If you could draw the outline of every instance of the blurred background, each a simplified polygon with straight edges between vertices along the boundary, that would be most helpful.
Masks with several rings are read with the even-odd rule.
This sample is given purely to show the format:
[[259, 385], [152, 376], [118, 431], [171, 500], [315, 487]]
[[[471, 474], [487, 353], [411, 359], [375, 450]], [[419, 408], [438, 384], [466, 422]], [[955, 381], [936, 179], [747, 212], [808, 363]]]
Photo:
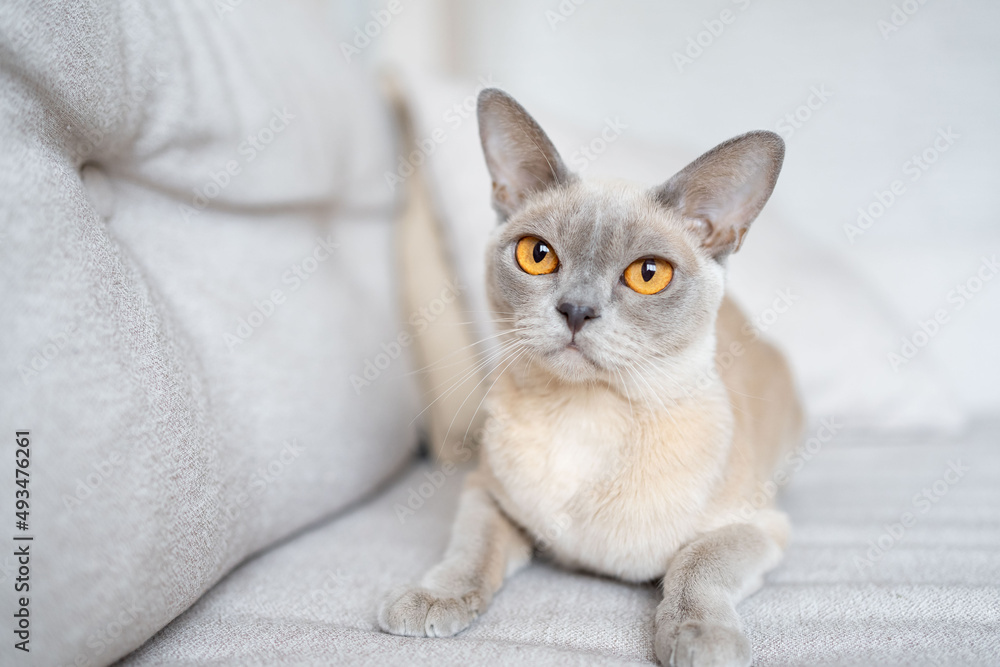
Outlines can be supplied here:
[[[630, 139], [677, 147], [692, 158], [726, 138], [756, 128], [773, 129], [785, 138], [788, 148], [784, 170], [769, 208], [851, 268], [907, 336], [939, 308], [953, 309], [955, 293], [1000, 246], [997, 112], [1000, 107], [1000, 58], [995, 27], [1000, 19], [1000, 4], [987, 2], [942, 3], [923, 0], [808, 3], [791, 1], [726, 0], [692, 3], [633, 0], [398, 0], [343, 0], [331, 8], [346, 45], [365, 44], [349, 57], [353, 65], [468, 80], [489, 80], [508, 90], [538, 117], [559, 116], [597, 137], [608, 118], [620, 118]], [[995, 412], [1000, 402], [1000, 387], [986, 371], [1000, 368], [1000, 354], [991, 342], [1000, 322], [999, 285], [990, 283], [951, 318], [919, 358], [949, 384], [949, 392], [971, 412]], [[872, 216], [867, 228], [858, 227], [861, 208]], [[366, 29], [375, 34], [367, 44], [361, 34]], [[370, 24], [381, 16], [385, 25]]]

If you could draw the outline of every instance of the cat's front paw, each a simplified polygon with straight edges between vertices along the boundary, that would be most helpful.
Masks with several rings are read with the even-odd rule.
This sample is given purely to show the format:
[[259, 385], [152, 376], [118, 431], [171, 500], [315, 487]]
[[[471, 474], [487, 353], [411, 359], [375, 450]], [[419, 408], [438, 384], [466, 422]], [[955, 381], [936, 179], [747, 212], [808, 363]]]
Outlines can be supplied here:
[[657, 628], [654, 649], [659, 660], [665, 667], [750, 667], [752, 659], [751, 645], [740, 628], [713, 622], [687, 620], [679, 623], [665, 623]]
[[483, 601], [482, 596], [477, 593], [470, 593], [460, 596], [442, 595], [423, 587], [405, 587], [394, 590], [386, 597], [379, 610], [378, 621], [382, 630], [392, 634], [411, 636], [442, 637], [452, 636], [468, 627], [481, 611]]

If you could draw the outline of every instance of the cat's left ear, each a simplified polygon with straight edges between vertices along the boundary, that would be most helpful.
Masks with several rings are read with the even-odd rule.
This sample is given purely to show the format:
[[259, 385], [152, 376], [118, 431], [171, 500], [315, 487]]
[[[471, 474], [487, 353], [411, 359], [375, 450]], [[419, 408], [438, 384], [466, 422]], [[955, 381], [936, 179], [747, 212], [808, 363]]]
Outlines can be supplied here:
[[552, 143], [538, 124], [514, 98], [499, 89], [492, 88], [481, 91], [478, 100], [479, 132], [486, 161], [493, 183], [493, 205], [503, 220], [521, 207], [531, 194], [569, 181], [572, 177]]
[[701, 156], [653, 192], [662, 204], [677, 211], [692, 224], [694, 231], [701, 236], [703, 247], [718, 261], [738, 250], [749, 227], [771, 195], [782, 165], [784, 154], [784, 142], [777, 134], [767, 131], [755, 131], [734, 138], [722, 143]]

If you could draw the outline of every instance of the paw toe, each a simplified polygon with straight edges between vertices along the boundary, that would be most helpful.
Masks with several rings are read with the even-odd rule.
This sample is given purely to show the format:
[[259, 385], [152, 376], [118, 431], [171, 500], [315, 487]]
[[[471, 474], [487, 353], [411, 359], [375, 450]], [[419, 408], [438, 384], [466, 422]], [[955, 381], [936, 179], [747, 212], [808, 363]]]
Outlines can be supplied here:
[[468, 627], [475, 618], [463, 600], [455, 598], [442, 598], [434, 601], [430, 607], [426, 616], [425, 627], [427, 636], [444, 637], [451, 636]]
[[440, 595], [423, 588], [398, 589], [387, 596], [379, 611], [378, 619], [381, 630], [393, 634], [411, 636], [444, 637], [454, 635], [467, 627], [476, 616], [476, 612], [465, 598]]
[[696, 621], [685, 621], [676, 625], [658, 629], [655, 647], [656, 653], [662, 664], [672, 667], [750, 667], [752, 656], [750, 644], [740, 629], [721, 624]]

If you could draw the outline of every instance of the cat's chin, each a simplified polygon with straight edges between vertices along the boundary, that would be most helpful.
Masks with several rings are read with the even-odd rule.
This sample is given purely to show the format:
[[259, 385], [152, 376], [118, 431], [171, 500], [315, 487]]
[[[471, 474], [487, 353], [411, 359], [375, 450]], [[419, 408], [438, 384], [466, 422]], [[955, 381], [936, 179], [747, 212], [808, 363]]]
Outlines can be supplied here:
[[577, 344], [570, 343], [563, 347], [556, 350], [545, 356], [544, 363], [548, 371], [563, 381], [573, 383], [588, 382], [604, 375], [602, 368]]

